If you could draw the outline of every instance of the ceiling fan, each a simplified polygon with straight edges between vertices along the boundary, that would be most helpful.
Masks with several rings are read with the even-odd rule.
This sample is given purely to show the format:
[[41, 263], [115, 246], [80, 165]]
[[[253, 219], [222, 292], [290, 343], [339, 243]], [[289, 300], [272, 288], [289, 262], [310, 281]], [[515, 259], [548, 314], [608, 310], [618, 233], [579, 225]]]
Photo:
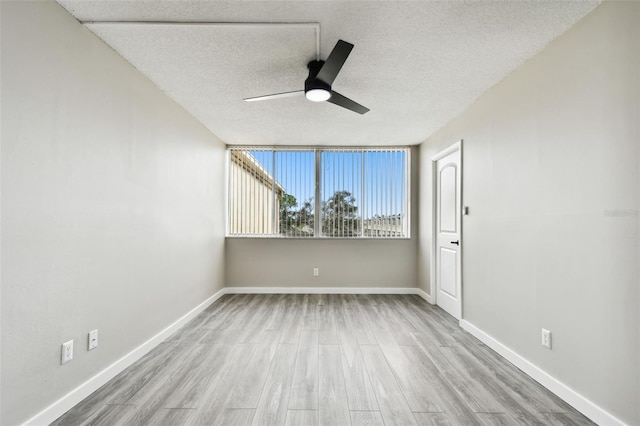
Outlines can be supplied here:
[[250, 102], [274, 99], [304, 95], [309, 100], [315, 102], [327, 101], [339, 106], [364, 115], [369, 109], [344, 96], [337, 92], [333, 91], [331, 86], [345, 62], [354, 46], [354, 45], [339, 39], [326, 61], [312, 61], [308, 63], [309, 75], [305, 82], [304, 90], [293, 91], [243, 99], [245, 101]]

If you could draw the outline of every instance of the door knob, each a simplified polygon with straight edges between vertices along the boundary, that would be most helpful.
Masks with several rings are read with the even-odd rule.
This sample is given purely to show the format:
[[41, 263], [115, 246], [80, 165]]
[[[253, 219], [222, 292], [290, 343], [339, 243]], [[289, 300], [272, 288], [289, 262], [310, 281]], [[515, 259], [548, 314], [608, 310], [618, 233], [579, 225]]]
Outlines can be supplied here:
[[451, 241], [450, 243], [452, 244], [459, 245], [459, 240], [455, 240], [457, 241]]

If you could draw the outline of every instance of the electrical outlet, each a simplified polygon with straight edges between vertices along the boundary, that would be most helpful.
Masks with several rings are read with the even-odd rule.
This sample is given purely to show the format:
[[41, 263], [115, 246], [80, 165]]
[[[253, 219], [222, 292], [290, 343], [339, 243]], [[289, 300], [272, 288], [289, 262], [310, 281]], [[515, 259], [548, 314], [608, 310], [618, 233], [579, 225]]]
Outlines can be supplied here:
[[541, 333], [542, 341], [542, 346], [547, 347], [545, 348], [551, 349], [552, 347], [552, 335], [551, 331], [544, 329], [543, 328]]
[[319, 268], [313, 268], [313, 276], [317, 276], [315, 277], [319, 276]]
[[96, 348], [98, 345], [98, 330], [96, 329], [94, 330], [89, 332], [88, 335], [88, 349], [89, 351]]
[[62, 344], [61, 353], [61, 365], [70, 362], [73, 358], [73, 340], [68, 341]]

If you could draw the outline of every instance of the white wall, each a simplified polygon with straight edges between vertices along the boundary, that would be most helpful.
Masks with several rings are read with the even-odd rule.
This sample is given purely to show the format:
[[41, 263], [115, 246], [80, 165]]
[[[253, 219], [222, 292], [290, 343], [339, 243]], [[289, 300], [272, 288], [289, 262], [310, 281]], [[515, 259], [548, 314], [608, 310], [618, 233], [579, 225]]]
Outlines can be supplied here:
[[[2, 371], [2, 426], [23, 422], [160, 331], [220, 289], [224, 279], [224, 249], [223, 194], [224, 146], [194, 119], [54, 2], [2, 2]], [[60, 366], [60, 343], [75, 339], [75, 357], [71, 363]], [[100, 346], [92, 352], [86, 350], [87, 332], [95, 328], [100, 330]]]
[[[639, 294], [639, 289], [640, 129], [640, 2], [604, 2], [582, 21], [484, 95], [467, 110], [421, 146], [421, 201], [422, 216], [420, 286], [428, 292], [428, 249], [430, 242], [431, 157], [439, 150], [464, 138], [464, 203], [470, 207], [470, 215], [463, 219], [463, 315], [465, 319], [629, 425], [640, 425]], [[553, 351], [540, 346], [540, 328], [553, 331]]]
[[[226, 254], [227, 286], [232, 287], [382, 287], [412, 288], [416, 286], [416, 257], [415, 242], [411, 240], [391, 240], [387, 241], [336, 239], [308, 240], [302, 239], [249, 239], [229, 238], [226, 245]], [[311, 273], [315, 267], [319, 268], [320, 274], [317, 278]]]
[[[412, 159], [411, 166], [411, 213], [411, 238], [399, 240], [351, 239], [329, 239], [227, 238], [226, 243], [226, 286], [233, 287], [377, 287], [415, 288], [417, 284], [417, 247], [419, 227], [418, 209], [419, 181], [419, 147], [414, 147], [411, 152]], [[315, 278], [312, 273], [314, 267], [318, 267], [321, 274]]]

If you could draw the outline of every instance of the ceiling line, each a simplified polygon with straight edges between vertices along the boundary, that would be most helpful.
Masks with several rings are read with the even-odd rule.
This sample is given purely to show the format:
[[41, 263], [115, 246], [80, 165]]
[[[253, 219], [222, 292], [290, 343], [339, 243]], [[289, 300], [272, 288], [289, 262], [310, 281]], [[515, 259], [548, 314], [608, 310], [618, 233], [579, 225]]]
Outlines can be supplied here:
[[118, 25], [154, 25], [189, 26], [218, 26], [222, 27], [227, 26], [289, 26], [310, 27], [314, 28], [316, 37], [316, 61], [320, 60], [320, 22], [210, 22], [206, 21], [196, 22], [170, 21], [83, 21], [82, 24], [88, 27], [95, 24], [102, 25], [107, 25], [111, 24]]

